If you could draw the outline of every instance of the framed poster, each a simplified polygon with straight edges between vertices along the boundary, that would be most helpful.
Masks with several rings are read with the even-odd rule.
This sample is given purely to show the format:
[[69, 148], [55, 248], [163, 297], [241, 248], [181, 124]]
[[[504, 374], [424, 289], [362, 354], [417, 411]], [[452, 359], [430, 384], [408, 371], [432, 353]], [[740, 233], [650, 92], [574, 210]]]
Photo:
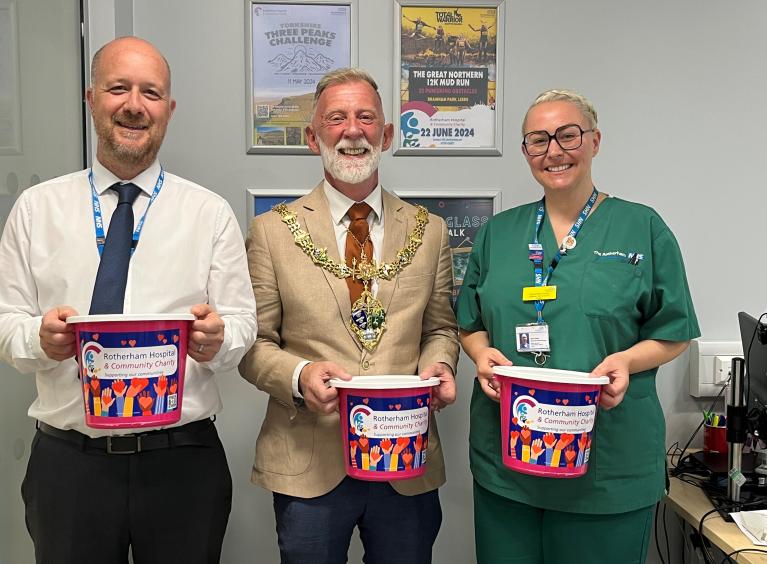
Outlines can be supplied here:
[[248, 217], [248, 223], [256, 216], [269, 211], [275, 206], [281, 203], [289, 203], [300, 197], [309, 193], [310, 189], [286, 189], [282, 190], [274, 189], [265, 189], [251, 188], [246, 190]]
[[20, 82], [19, 78], [16, 7], [15, 1], [1, 0], [0, 5], [0, 155], [17, 155], [22, 153], [21, 139]]
[[[431, 213], [443, 218], [449, 231], [451, 252], [453, 264], [453, 304], [457, 298], [468, 264], [469, 255], [480, 227], [489, 221], [490, 217], [501, 211], [501, 191], [475, 191], [471, 190], [452, 193], [433, 191], [414, 191], [396, 190], [396, 195], [409, 203], [423, 205]], [[289, 203], [308, 193], [309, 189], [289, 189], [285, 190], [267, 189], [247, 189], [248, 222], [257, 215], [270, 211], [272, 207], [280, 203]]]
[[448, 228], [453, 266], [453, 305], [457, 298], [468, 265], [469, 255], [480, 227], [489, 221], [490, 217], [501, 211], [501, 191], [478, 191], [466, 190], [454, 193], [431, 191], [407, 191], [397, 190], [396, 194], [404, 200], [412, 204], [420, 204], [427, 208], [429, 212], [443, 218]]
[[357, 58], [357, 0], [295, 0], [291, 1], [261, 0], [246, 0], [247, 43], [246, 54], [247, 153], [272, 153], [311, 154], [306, 144], [304, 129], [310, 121], [315, 87], [320, 78], [328, 72], [342, 67], [355, 66]]
[[395, 14], [394, 113], [395, 118], [394, 155], [500, 155], [502, 147], [503, 56], [504, 18], [503, 0], [396, 0]]

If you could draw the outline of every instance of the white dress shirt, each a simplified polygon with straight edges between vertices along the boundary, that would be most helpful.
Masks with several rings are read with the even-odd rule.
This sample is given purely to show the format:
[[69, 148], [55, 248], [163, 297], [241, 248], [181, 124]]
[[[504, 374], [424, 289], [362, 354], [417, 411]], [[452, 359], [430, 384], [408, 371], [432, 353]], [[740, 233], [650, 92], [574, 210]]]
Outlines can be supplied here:
[[[333, 187], [326, 179], [324, 185], [325, 194], [328, 201], [340, 257], [345, 257], [346, 241], [351, 220], [347, 214], [350, 207], [357, 202], [349, 198]], [[363, 200], [373, 209], [367, 219], [369, 226], [370, 239], [373, 246], [373, 259], [380, 263], [384, 238], [384, 216], [383, 203], [380, 184]], [[292, 381], [293, 396], [302, 399], [298, 384], [300, 372], [310, 361], [301, 361], [294, 370]], [[378, 283], [374, 280], [369, 288], [373, 295], [377, 295]]]
[[[93, 437], [113, 433], [85, 426], [82, 389], [75, 360], [53, 361], [41, 350], [39, 334], [42, 315], [56, 306], [67, 305], [87, 316], [99, 263], [88, 169], [53, 179], [28, 189], [19, 196], [8, 219], [0, 243], [0, 269], [4, 283], [0, 284], [0, 356], [22, 373], [36, 373], [38, 395], [28, 411], [30, 416], [60, 429], [74, 429]], [[256, 338], [255, 301], [249, 277], [244, 244], [240, 228], [226, 200], [205, 188], [166, 172], [163, 187], [147, 214], [136, 249], [130, 261], [124, 305], [124, 313], [187, 313], [194, 304], [207, 303], [225, 320], [224, 343], [212, 361], [200, 364], [187, 357], [180, 425], [212, 416], [222, 408], [214, 373], [234, 368]], [[118, 200], [116, 192], [107, 188], [120, 180], [98, 162], [93, 165], [94, 185], [101, 204], [105, 233]], [[135, 223], [143, 216], [160, 172], [157, 161], [131, 181], [143, 190], [133, 204]]]

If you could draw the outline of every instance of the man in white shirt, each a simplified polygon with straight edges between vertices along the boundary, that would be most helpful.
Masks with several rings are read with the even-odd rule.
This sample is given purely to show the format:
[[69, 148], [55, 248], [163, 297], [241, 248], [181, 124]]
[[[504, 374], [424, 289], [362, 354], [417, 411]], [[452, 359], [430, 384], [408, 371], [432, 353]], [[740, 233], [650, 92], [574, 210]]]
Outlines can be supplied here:
[[[445, 482], [444, 462], [433, 414], [427, 436], [409, 430], [391, 440], [365, 432], [349, 437], [349, 448], [343, 448], [341, 429], [349, 429], [350, 422], [340, 425], [338, 392], [326, 382], [332, 378], [349, 379], [351, 375], [416, 375], [440, 379], [431, 396], [420, 402], [438, 409], [455, 401], [454, 372], [458, 354], [456, 322], [449, 302], [452, 294], [452, 265], [446, 222], [384, 191], [377, 180], [380, 154], [391, 145], [393, 126], [386, 123], [375, 80], [359, 69], [341, 69], [324, 76], [317, 85], [313, 120], [306, 130], [309, 147], [322, 157], [326, 177], [309, 195], [256, 217], [250, 228], [247, 245], [251, 277], [259, 308], [259, 338], [239, 367], [243, 376], [271, 396], [258, 440], [252, 480], [273, 492], [278, 539], [283, 564], [345, 564], [352, 531], [358, 526], [368, 564], [427, 564], [442, 520], [437, 488]], [[429, 408], [401, 403], [398, 416], [428, 421]], [[403, 472], [408, 479], [372, 482], [345, 476], [345, 459], [369, 480], [400, 478]], [[384, 409], [379, 398], [365, 398], [365, 408]], [[424, 473], [409, 472], [415, 466]]]
[[[204, 188], [164, 171], [156, 158], [176, 103], [172, 98], [168, 62], [149, 42], [127, 36], [108, 43], [94, 55], [88, 99], [98, 139], [97, 159], [92, 168], [50, 180], [20, 194], [0, 239], [0, 267], [5, 281], [0, 286], [0, 356], [21, 372], [36, 374], [38, 396], [28, 411], [39, 422], [22, 491], [28, 528], [34, 542], [37, 563], [80, 564], [86, 562], [125, 563], [130, 545], [136, 562], [218, 562], [231, 504], [231, 480], [225, 455], [211, 418], [222, 408], [214, 373], [234, 368], [256, 338], [255, 302], [248, 278], [245, 251], [239, 227], [227, 201]], [[75, 357], [76, 341], [67, 317], [88, 313], [99, 263], [99, 226], [106, 230], [118, 202], [116, 189], [128, 181], [134, 185], [134, 250], [129, 265], [122, 312], [143, 314], [192, 313], [180, 422], [164, 429], [106, 431], [85, 426], [83, 390]]]

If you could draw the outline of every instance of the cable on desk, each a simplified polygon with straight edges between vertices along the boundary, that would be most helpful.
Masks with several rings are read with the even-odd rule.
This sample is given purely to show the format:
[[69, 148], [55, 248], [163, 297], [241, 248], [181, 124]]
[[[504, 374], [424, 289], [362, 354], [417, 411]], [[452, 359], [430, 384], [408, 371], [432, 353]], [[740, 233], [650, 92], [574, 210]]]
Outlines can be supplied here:
[[767, 550], [752, 548], [742, 548], [744, 549], [739, 549], [731, 552], [726, 555], [719, 564], [725, 564], [725, 562], [730, 563], [737, 563], [737, 561], [732, 559], [732, 557], [741, 553], [747, 553], [745, 552], [767, 554]]

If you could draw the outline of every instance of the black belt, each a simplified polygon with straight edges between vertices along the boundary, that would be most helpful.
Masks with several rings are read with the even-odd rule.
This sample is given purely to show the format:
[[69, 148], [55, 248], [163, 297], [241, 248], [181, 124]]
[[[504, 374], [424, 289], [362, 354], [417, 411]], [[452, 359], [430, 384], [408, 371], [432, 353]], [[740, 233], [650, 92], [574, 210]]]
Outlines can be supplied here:
[[200, 433], [213, 425], [213, 420], [205, 419], [176, 427], [140, 433], [92, 438], [75, 430], [62, 430], [39, 421], [37, 427], [40, 432], [77, 445], [83, 450], [90, 449], [102, 451], [108, 454], [132, 454], [147, 451], [185, 446], [208, 446], [210, 442], [201, 437]]

